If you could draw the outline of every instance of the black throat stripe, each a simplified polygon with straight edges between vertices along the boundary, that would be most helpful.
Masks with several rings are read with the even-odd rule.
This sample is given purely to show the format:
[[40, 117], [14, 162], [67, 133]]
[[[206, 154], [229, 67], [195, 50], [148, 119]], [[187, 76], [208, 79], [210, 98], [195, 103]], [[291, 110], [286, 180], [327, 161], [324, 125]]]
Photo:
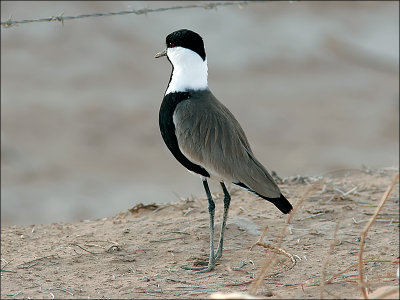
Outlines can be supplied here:
[[202, 167], [189, 161], [179, 149], [178, 143], [175, 132], [175, 126], [173, 122], [173, 115], [177, 105], [181, 102], [186, 100], [190, 98], [190, 92], [173, 92], [175, 93], [170, 93], [165, 96], [162, 102], [159, 113], [159, 125], [162, 137], [166, 145], [171, 152], [178, 161], [186, 168], [191, 171], [201, 175], [205, 177], [210, 177], [209, 173]]

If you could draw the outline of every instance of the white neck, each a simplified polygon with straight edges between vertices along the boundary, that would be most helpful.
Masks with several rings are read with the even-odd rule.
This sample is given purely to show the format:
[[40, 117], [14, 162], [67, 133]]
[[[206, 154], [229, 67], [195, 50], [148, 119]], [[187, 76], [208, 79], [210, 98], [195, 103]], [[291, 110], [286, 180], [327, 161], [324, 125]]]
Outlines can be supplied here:
[[173, 92], [181, 92], [193, 89], [194, 90], [203, 90], [208, 88], [207, 78], [208, 74], [207, 60], [204, 61], [196, 52], [182, 47], [175, 47], [173, 48], [168, 48], [167, 53], [169, 59], [173, 66], [173, 71], [171, 80], [165, 94], [166, 95]]

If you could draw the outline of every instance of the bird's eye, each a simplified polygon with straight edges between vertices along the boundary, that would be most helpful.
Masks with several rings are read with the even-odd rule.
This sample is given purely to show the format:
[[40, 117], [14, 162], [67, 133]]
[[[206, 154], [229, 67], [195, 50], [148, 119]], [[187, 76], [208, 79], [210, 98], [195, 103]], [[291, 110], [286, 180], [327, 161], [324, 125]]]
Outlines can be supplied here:
[[171, 43], [169, 43], [168, 46], [170, 48], [174, 48], [175, 46], [175, 44]]

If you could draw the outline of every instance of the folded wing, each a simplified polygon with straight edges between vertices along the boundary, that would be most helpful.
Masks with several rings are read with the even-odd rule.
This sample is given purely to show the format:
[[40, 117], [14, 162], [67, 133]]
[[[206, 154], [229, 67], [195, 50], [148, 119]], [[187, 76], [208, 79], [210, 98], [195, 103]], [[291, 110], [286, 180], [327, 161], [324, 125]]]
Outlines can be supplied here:
[[239, 185], [247, 189], [272, 202], [269, 198], [277, 200], [281, 198], [280, 190], [270, 175], [260, 162], [254, 157], [247, 139], [241, 127], [235, 118], [224, 105], [217, 100], [208, 89], [202, 93], [198, 93], [189, 99], [180, 103], [176, 108], [173, 117], [175, 127], [175, 131], [179, 147], [183, 154], [191, 161], [201, 166], [209, 172], [211, 176], [219, 180], [230, 181]]

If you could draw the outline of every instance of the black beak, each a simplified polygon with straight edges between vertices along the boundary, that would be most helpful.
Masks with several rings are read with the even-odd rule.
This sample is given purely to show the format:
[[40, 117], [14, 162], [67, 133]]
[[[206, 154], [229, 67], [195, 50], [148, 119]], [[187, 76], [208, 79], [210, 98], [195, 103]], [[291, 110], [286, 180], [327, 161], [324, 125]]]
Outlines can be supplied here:
[[163, 56], [166, 56], [167, 54], [167, 49], [165, 49], [159, 52], [155, 55], [155, 58], [159, 58]]

